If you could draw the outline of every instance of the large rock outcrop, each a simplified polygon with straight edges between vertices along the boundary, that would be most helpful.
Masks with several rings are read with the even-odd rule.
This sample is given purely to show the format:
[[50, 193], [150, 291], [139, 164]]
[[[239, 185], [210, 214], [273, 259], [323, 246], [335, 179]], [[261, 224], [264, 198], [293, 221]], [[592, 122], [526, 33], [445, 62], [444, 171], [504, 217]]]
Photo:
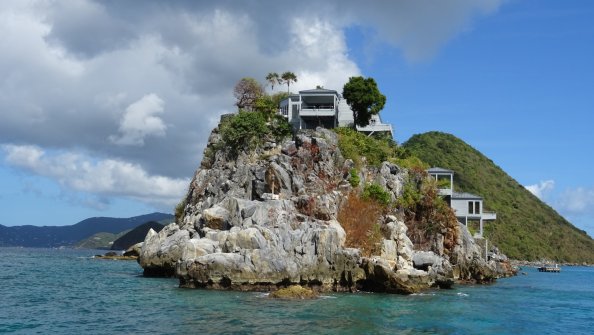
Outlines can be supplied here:
[[[454, 279], [474, 279], [482, 281], [504, 274], [497, 267], [480, 260], [480, 252], [467, 232], [461, 235], [457, 248], [452, 256], [426, 251], [415, 251], [407, 233], [406, 225], [394, 215], [384, 215], [379, 221], [382, 237], [379, 255], [363, 258], [360, 249], [345, 247], [346, 232], [337, 220], [339, 210], [353, 189], [347, 178], [354, 162], [343, 158], [338, 147], [338, 138], [334, 132], [319, 128], [315, 131], [303, 131], [281, 143], [268, 143], [254, 152], [240, 152], [231, 159], [227, 154], [217, 129], [212, 132], [204, 158], [190, 185], [182, 215], [177, 220], [158, 233], [150, 230], [142, 247], [139, 262], [147, 275], [178, 276], [181, 287], [198, 287], [245, 290], [273, 290], [280, 286], [295, 284], [306, 285], [321, 290], [347, 291], [362, 290], [404, 293], [416, 292], [431, 286], [450, 286]], [[394, 200], [400, 195], [407, 171], [385, 161], [380, 168], [365, 168], [361, 174], [363, 182], [375, 182], [387, 190]]]

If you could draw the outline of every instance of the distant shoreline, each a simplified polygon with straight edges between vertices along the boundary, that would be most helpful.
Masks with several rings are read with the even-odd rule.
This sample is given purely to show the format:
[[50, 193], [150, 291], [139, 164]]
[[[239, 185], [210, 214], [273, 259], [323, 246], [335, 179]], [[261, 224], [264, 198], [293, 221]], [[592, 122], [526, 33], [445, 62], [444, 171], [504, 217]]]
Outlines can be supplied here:
[[511, 265], [516, 266], [517, 266], [540, 267], [546, 265], [557, 264], [555, 265], [562, 266], [577, 266], [590, 267], [594, 267], [594, 264], [590, 264], [585, 262], [581, 263], [562, 262], [558, 262], [550, 260], [533, 261], [521, 260], [510, 260]]

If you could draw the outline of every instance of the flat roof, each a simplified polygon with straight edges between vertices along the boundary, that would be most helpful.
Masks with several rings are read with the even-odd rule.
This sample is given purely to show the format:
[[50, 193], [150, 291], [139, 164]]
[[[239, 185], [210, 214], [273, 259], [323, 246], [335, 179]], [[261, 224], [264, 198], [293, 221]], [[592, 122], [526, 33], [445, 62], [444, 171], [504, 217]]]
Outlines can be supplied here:
[[484, 199], [480, 196], [469, 193], [464, 192], [460, 193], [456, 192], [453, 192], [451, 199], [455, 199], [474, 200], [481, 200]]
[[299, 94], [333, 94], [338, 95], [338, 93], [336, 90], [324, 89], [308, 89], [310, 90], [305, 90], [299, 91]]
[[446, 169], [439, 167], [433, 167], [426, 170], [429, 173], [441, 173], [454, 174], [454, 171]]

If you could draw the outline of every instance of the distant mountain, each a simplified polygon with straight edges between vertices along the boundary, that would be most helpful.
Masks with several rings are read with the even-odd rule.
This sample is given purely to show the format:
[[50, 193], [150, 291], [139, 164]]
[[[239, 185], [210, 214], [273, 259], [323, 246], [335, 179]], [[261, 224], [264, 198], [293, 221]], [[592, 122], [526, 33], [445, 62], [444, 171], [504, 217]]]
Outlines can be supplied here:
[[509, 256], [516, 259], [535, 260], [546, 258], [557, 261], [594, 263], [594, 240], [583, 231], [575, 227], [552, 208], [540, 200], [481, 153], [453, 135], [439, 132], [430, 132], [412, 136], [403, 146], [411, 153], [432, 166], [454, 170], [454, 187], [456, 192], [468, 192], [483, 196], [485, 209], [497, 212], [497, 220], [485, 224], [485, 236]]
[[111, 247], [112, 250], [126, 250], [131, 246], [140, 242], [143, 242], [149, 230], [152, 229], [157, 232], [161, 231], [165, 227], [159, 223], [154, 221], [150, 221], [139, 226], [133, 229], [120, 237], [114, 241]]
[[126, 218], [97, 217], [86, 219], [76, 224], [67, 226], [36, 226], [28, 225], [8, 227], [0, 225], [0, 246], [44, 247], [74, 246], [78, 242], [100, 232], [111, 233], [116, 234], [126, 230], [132, 229], [144, 223], [151, 221], [171, 220], [174, 215], [162, 213], [153, 213], [144, 215]]

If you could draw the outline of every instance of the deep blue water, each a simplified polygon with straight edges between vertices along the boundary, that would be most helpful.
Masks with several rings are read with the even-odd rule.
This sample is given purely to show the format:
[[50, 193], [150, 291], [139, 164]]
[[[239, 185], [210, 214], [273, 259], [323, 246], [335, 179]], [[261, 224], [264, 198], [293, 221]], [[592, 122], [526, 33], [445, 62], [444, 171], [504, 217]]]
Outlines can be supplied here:
[[269, 299], [263, 293], [179, 289], [175, 279], [142, 278], [141, 269], [135, 262], [91, 259], [100, 251], [0, 248], [0, 333], [43, 334], [316, 334], [594, 334], [594, 268], [564, 266], [561, 273], [539, 273], [530, 267], [522, 269], [528, 274], [500, 280], [495, 284], [486, 286], [459, 286], [452, 290], [440, 290], [409, 296], [361, 293], [357, 294], [328, 294], [320, 299], [308, 301], [282, 301]]

